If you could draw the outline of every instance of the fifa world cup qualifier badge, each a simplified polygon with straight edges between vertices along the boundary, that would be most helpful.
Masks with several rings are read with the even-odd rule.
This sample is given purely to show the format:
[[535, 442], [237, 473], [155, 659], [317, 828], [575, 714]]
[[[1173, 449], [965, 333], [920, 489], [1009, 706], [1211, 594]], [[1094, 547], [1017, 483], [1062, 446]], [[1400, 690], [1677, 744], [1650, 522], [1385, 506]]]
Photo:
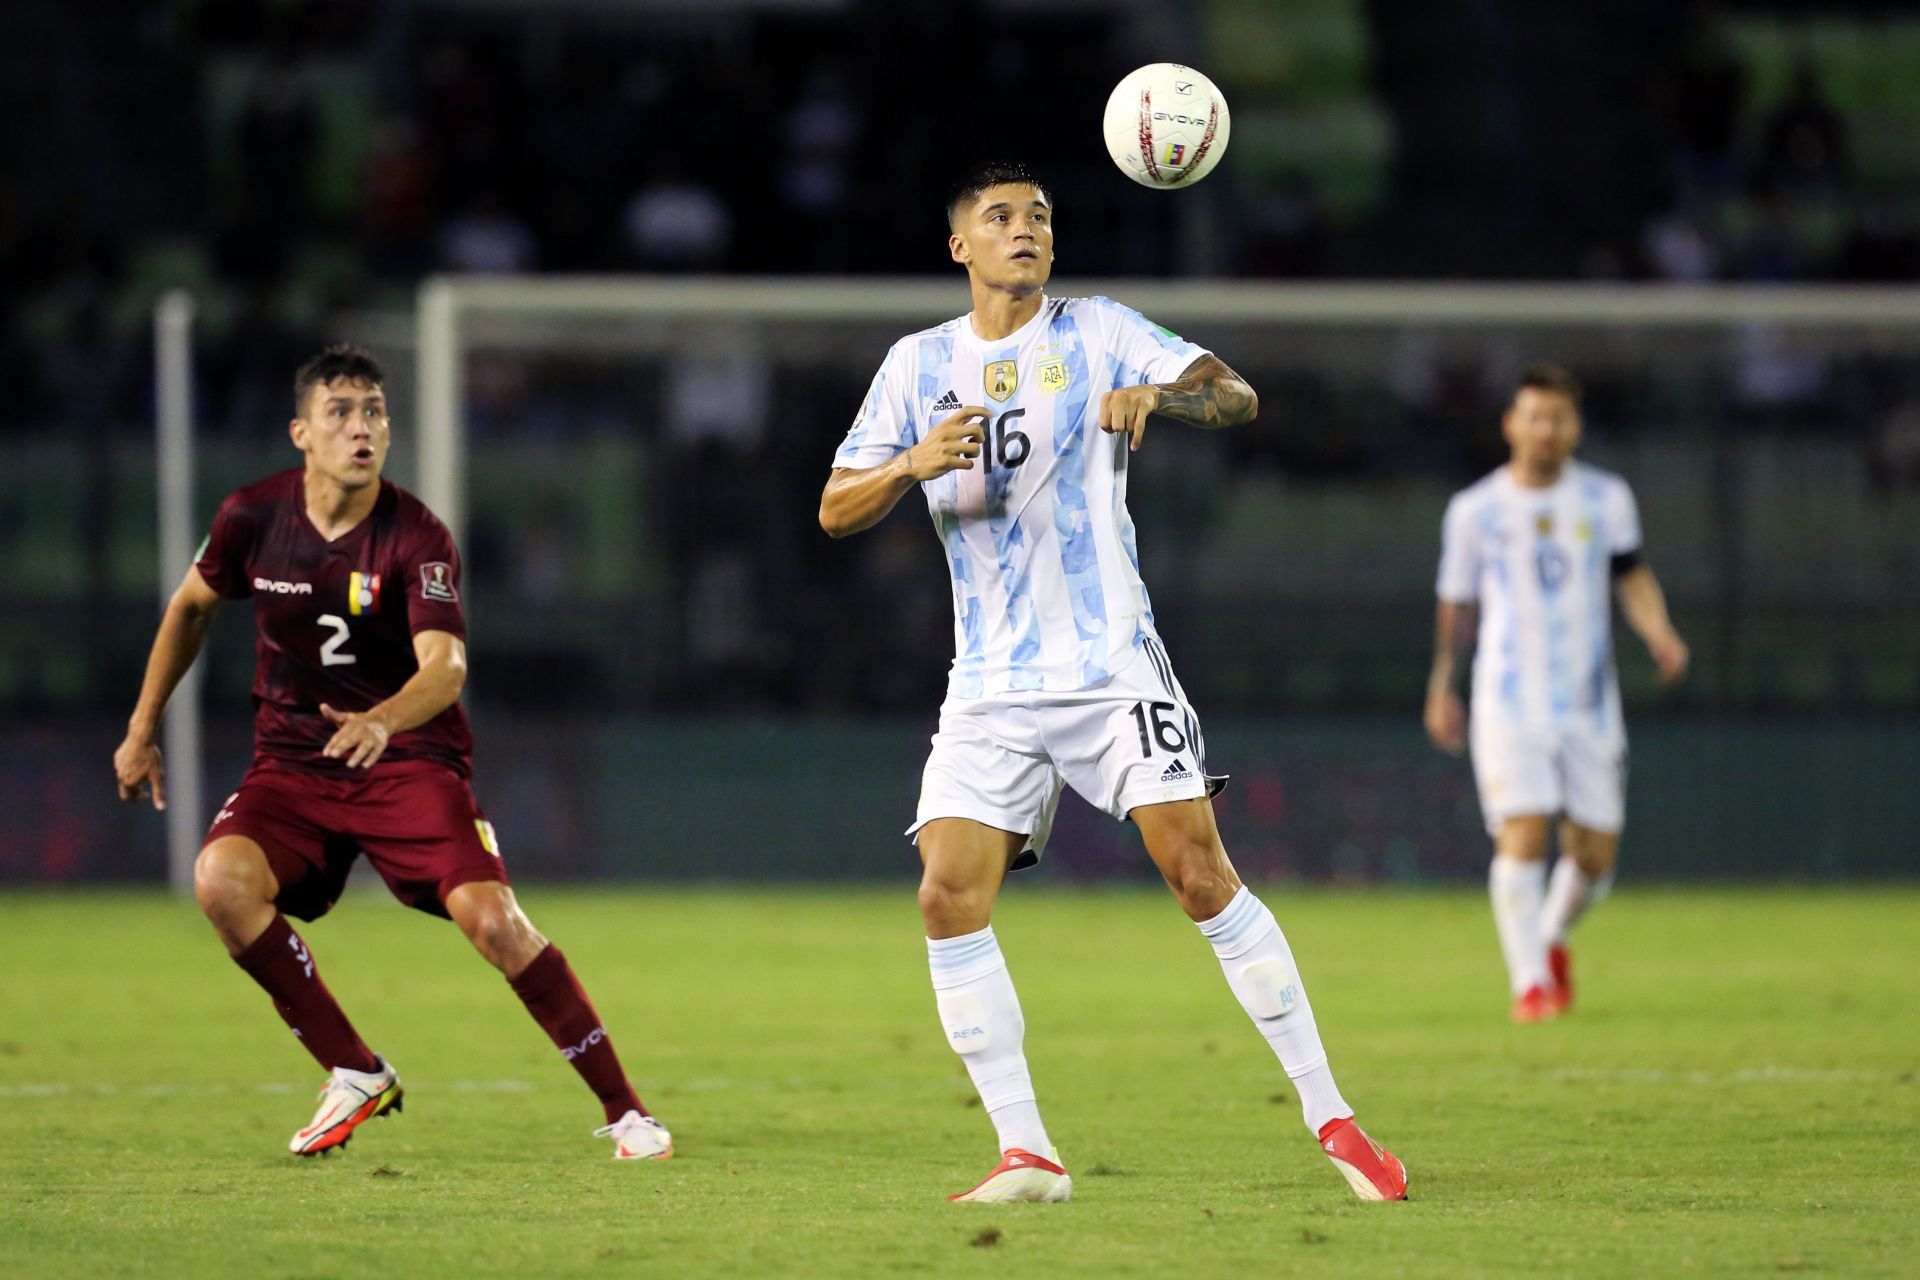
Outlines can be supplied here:
[[420, 568], [422, 583], [421, 594], [424, 599], [448, 602], [458, 602], [459, 597], [452, 581], [451, 565], [443, 562], [426, 562]]

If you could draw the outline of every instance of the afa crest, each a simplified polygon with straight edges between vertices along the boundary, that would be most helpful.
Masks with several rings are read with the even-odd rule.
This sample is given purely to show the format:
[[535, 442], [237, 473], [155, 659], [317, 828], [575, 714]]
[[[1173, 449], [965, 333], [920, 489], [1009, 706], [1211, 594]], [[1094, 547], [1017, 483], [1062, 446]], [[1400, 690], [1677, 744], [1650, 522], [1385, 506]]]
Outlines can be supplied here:
[[1040, 389], [1045, 393], [1051, 395], [1060, 393], [1068, 386], [1069, 378], [1066, 359], [1050, 359], [1040, 363], [1037, 370]]
[[1014, 360], [1002, 360], [988, 363], [983, 372], [983, 384], [986, 394], [996, 402], [1004, 402], [1012, 396], [1017, 388], [1017, 366]]

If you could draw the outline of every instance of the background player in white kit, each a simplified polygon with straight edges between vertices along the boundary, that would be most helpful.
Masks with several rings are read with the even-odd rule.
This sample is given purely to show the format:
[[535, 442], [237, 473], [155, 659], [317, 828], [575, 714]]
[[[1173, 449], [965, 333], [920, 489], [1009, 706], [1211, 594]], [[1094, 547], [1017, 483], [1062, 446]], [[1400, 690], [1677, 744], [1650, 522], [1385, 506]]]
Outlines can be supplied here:
[[[1624, 816], [1626, 741], [1612, 652], [1610, 588], [1669, 685], [1684, 677], [1689, 651], [1670, 621], [1659, 583], [1642, 557], [1640, 519], [1631, 490], [1621, 477], [1571, 460], [1581, 430], [1578, 383], [1556, 365], [1527, 369], [1502, 423], [1511, 461], [1451, 499], [1445, 515], [1437, 586], [1436, 653], [1425, 708], [1425, 726], [1438, 747], [1456, 754], [1469, 744], [1481, 805], [1495, 848], [1488, 880], [1497, 929], [1510, 974], [1515, 1021], [1542, 1021], [1569, 1007], [1572, 991], [1567, 939], [1571, 927], [1611, 886]], [[1471, 721], [1455, 688], [1461, 661], [1474, 651]], [[1560, 853], [1548, 888], [1545, 864], [1552, 820], [1559, 817]]]
[[1050, 194], [1023, 168], [993, 165], [963, 181], [948, 204], [950, 256], [969, 271], [973, 312], [895, 343], [838, 453], [821, 501], [821, 525], [836, 538], [872, 527], [916, 484], [924, 490], [952, 578], [957, 651], [913, 826], [925, 868], [919, 894], [939, 1015], [996, 1128], [1002, 1160], [980, 1185], [952, 1200], [1065, 1201], [1072, 1186], [1042, 1123], [1023, 1050], [1024, 1018], [989, 918], [1006, 872], [1039, 859], [1064, 783], [1116, 818], [1133, 819], [1166, 882], [1218, 954], [1229, 984], [1296, 1084], [1307, 1125], [1361, 1199], [1404, 1199], [1405, 1168], [1362, 1133], [1336, 1087], [1293, 956], [1269, 910], [1238, 881], [1214, 826], [1202, 733], [1156, 634], [1124, 501], [1128, 461], [1154, 411], [1208, 428], [1250, 421], [1258, 405], [1251, 388], [1216, 357], [1108, 299], [1048, 299], [1054, 237]]

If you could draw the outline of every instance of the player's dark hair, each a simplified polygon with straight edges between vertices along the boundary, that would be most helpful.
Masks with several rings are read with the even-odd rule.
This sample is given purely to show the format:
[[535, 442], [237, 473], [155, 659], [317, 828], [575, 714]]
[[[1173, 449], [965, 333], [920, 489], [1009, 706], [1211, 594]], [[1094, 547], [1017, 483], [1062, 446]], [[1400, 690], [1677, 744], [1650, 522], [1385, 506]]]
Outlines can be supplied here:
[[364, 348], [348, 343], [339, 343], [327, 347], [300, 367], [294, 376], [295, 414], [304, 414], [311, 391], [315, 386], [326, 386], [340, 379], [376, 387], [384, 385], [384, 375], [375, 357]]
[[1006, 184], [1030, 185], [1037, 189], [1042, 200], [1051, 208], [1053, 203], [1050, 191], [1023, 163], [1009, 161], [996, 161], [979, 165], [966, 173], [951, 187], [946, 206], [946, 214], [949, 226], [953, 226], [958, 213], [971, 205], [990, 187]]
[[1529, 389], [1554, 393], [1565, 396], [1576, 409], [1580, 406], [1582, 391], [1580, 383], [1568, 370], [1558, 364], [1540, 362], [1528, 366], [1521, 374], [1515, 393]]

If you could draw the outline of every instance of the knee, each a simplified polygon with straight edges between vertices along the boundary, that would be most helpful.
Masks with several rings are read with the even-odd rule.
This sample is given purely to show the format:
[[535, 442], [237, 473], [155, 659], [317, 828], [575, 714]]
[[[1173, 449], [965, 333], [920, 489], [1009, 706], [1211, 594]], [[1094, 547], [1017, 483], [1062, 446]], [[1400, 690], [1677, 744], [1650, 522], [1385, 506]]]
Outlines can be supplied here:
[[1227, 906], [1242, 885], [1215, 845], [1196, 843], [1184, 849], [1163, 868], [1163, 875], [1183, 910], [1194, 921], [1205, 921], [1219, 915]]
[[196, 899], [204, 915], [216, 922], [233, 912], [270, 902], [272, 898], [270, 879], [260, 855], [251, 850], [237, 848], [223, 841], [208, 846], [201, 851], [195, 862], [194, 883]]
[[992, 895], [984, 888], [929, 874], [923, 878], [918, 895], [919, 905], [929, 936], [955, 936], [987, 927], [991, 917]]
[[1509, 819], [1503, 824], [1495, 841], [1495, 853], [1525, 862], [1536, 862], [1544, 859], [1548, 851], [1548, 828], [1543, 819]]
[[521, 931], [510, 914], [496, 907], [490, 907], [478, 912], [463, 923], [463, 930], [476, 948], [489, 959], [499, 964], [517, 950], [521, 939]]
[[475, 948], [492, 964], [511, 975], [525, 968], [546, 944], [524, 913], [502, 895], [488, 895], [455, 914], [456, 922]]

